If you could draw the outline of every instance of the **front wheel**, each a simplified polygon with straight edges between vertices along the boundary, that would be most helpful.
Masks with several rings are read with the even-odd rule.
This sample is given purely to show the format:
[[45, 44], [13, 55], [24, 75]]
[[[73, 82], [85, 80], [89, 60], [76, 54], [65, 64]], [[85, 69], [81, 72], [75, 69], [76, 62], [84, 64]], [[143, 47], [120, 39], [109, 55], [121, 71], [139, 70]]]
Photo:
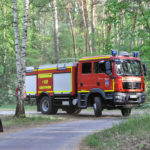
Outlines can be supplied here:
[[102, 107], [101, 98], [99, 97], [94, 97], [94, 101], [93, 105], [95, 116], [98, 117], [102, 116]]
[[129, 116], [131, 113], [131, 108], [122, 108], [121, 110], [122, 116]]

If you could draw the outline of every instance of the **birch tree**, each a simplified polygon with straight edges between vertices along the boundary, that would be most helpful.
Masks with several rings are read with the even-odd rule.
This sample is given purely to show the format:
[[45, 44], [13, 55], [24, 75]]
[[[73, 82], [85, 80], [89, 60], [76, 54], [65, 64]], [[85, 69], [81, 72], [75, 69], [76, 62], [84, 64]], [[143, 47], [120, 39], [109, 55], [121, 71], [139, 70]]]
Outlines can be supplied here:
[[13, 0], [14, 19], [14, 25], [15, 41], [16, 59], [17, 76], [18, 88], [18, 94], [16, 110], [15, 115], [17, 117], [25, 117], [24, 101], [25, 85], [25, 78], [26, 60], [26, 51], [27, 33], [27, 25], [28, 25], [27, 21], [29, 2], [29, 0], [24, 0], [24, 8], [23, 25], [22, 42], [22, 46], [21, 46], [19, 34], [19, 30], [18, 13], [17, 0]]

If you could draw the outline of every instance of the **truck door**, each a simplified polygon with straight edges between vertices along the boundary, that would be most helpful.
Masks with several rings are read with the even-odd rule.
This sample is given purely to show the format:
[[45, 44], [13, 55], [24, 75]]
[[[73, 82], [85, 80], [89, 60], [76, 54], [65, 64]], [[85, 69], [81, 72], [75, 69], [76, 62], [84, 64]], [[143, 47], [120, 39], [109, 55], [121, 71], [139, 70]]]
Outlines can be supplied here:
[[85, 92], [83, 93], [89, 92], [90, 89], [94, 86], [94, 82], [93, 79], [94, 81], [93, 67], [93, 63], [91, 62], [84, 62], [79, 64], [78, 80], [78, 91], [81, 92]]
[[110, 64], [110, 71], [109, 69], [110, 74], [109, 75], [107, 74], [108, 70], [106, 70], [106, 63], [109, 61], [103, 60], [100, 61], [95, 61], [94, 64], [94, 69], [95, 79], [98, 84], [96, 85], [100, 84], [99, 85], [99, 87], [97, 86], [97, 88], [100, 88], [103, 90], [105, 91], [103, 92], [113, 92], [114, 90], [114, 79], [111, 78], [112, 71], [111, 67], [112, 68]]
[[111, 76], [106, 74], [106, 61], [102, 60], [98, 60], [96, 61], [88, 62], [84, 62], [80, 63], [79, 67], [78, 78], [78, 92], [82, 93], [83, 92], [85, 93], [90, 91], [91, 89], [96, 88], [100, 88], [106, 92], [113, 92], [114, 90], [114, 79], [111, 79]]

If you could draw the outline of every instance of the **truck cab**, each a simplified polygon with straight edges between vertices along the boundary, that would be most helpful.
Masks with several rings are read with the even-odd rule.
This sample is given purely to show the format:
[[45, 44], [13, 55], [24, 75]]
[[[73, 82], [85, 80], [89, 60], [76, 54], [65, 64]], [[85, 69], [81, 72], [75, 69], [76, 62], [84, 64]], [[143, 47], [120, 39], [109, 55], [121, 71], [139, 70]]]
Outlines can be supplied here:
[[131, 112], [132, 107], [140, 104], [145, 101], [145, 97], [144, 90], [145, 92], [144, 74], [146, 74], [145, 70], [141, 62], [136, 53], [133, 53], [133, 56], [132, 56], [125, 52], [120, 53], [118, 57], [113, 51], [111, 56], [105, 56], [85, 57], [80, 59], [78, 66], [78, 76], [77, 80], [78, 86], [77, 84], [78, 90], [78, 108], [86, 108], [90, 106], [94, 106], [94, 111], [96, 116], [102, 116], [102, 109], [120, 109], [123, 116], [128, 116]]

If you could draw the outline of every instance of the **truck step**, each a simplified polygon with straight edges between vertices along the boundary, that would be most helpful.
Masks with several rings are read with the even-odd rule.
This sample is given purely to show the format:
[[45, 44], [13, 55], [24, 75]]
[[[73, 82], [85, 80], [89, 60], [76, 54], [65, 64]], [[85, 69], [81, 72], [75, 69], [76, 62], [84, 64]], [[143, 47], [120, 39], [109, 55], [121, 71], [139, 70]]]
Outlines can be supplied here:
[[83, 108], [81, 109], [86, 108], [87, 108], [87, 105], [86, 94], [79, 94], [78, 97], [78, 108]]

